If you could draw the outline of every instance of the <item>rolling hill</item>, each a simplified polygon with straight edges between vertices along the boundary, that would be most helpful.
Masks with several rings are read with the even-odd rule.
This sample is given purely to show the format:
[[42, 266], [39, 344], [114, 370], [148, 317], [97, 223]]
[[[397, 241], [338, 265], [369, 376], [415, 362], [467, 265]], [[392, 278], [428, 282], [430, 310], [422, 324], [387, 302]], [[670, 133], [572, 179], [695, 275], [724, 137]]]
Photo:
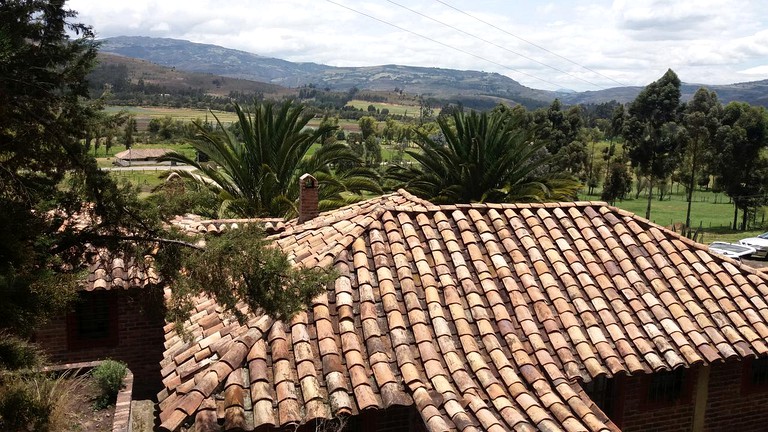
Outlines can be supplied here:
[[311, 84], [337, 91], [345, 91], [353, 87], [366, 90], [389, 91], [398, 88], [410, 94], [420, 94], [441, 98], [460, 96], [477, 97], [523, 103], [534, 101], [544, 102], [553, 100], [557, 93], [529, 88], [501, 74], [472, 71], [392, 65], [365, 67], [335, 67], [312, 63], [295, 63], [213, 45], [194, 43], [176, 39], [141, 37], [116, 37], [103, 40], [101, 52], [109, 53], [146, 60], [155, 64], [192, 72], [207, 73], [264, 82], [287, 87], [298, 87]]
[[[529, 107], [544, 105], [559, 97], [566, 104], [609, 102], [613, 100], [624, 103], [633, 100], [642, 87], [620, 87], [597, 91], [577, 92], [555, 92], [529, 88], [508, 77], [497, 73], [392, 65], [364, 67], [335, 67], [314, 63], [296, 63], [214, 45], [194, 43], [177, 39], [121, 36], [104, 40], [100, 52], [140, 59], [159, 65], [204, 75], [211, 81], [210, 74], [293, 88], [311, 84], [337, 91], [345, 91], [353, 87], [365, 90], [390, 91], [397, 88], [411, 94], [419, 94], [442, 99], [474, 101], [471, 105], [493, 104], [497, 102], [520, 103]], [[705, 85], [716, 92], [723, 102], [740, 101], [768, 107], [768, 80], [727, 85]], [[685, 83], [682, 88], [684, 100], [690, 99], [698, 88], [704, 85]]]
[[232, 92], [255, 93], [262, 93], [266, 95], [279, 95], [296, 92], [278, 85], [238, 78], [226, 77], [210, 73], [194, 72], [185, 71], [178, 68], [159, 65], [148, 60], [118, 55], [102, 51], [98, 55], [98, 64], [88, 79], [100, 83], [107, 83], [114, 87], [120, 85], [120, 80], [135, 83], [140, 80], [145, 86], [154, 86], [171, 91], [177, 91], [191, 89], [201, 89], [207, 94], [219, 96], [226, 96]]

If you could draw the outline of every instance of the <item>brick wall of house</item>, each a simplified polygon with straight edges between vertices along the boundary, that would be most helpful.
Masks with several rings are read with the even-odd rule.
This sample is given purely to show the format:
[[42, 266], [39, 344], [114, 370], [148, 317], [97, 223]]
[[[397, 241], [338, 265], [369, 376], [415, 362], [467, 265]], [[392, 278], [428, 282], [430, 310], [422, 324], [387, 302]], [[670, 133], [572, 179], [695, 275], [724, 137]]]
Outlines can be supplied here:
[[[749, 362], [730, 361], [725, 363], [712, 365], [710, 370], [703, 430], [712, 432], [730, 430], [745, 432], [766, 431], [768, 422], [768, 385], [754, 386], [749, 385]], [[662, 432], [691, 431], [693, 426], [697, 380], [699, 369], [687, 370], [690, 387], [684, 397], [676, 403], [663, 406], [650, 406], [646, 403], [648, 388], [648, 376], [620, 377], [623, 397], [622, 408], [619, 414], [612, 416], [625, 432], [645, 431], [650, 432]]]
[[695, 396], [696, 373], [692, 372], [687, 379], [691, 380], [691, 386], [683, 397], [675, 403], [670, 404], [651, 406], [647, 403], [648, 382], [649, 376], [622, 377], [622, 388], [624, 396], [623, 403], [623, 411], [619, 423], [623, 432], [687, 432], [691, 430], [693, 420], [694, 406], [693, 394]]
[[[115, 296], [117, 305], [117, 342], [111, 346], [74, 348], [70, 346], [67, 329], [71, 322], [66, 316], [53, 320], [37, 332], [35, 340], [45, 351], [53, 363], [68, 363], [98, 360], [109, 358], [125, 362], [134, 375], [134, 397], [141, 399], [154, 398], [161, 387], [160, 367], [164, 346], [164, 311], [160, 290], [138, 289], [131, 290], [114, 290], [102, 295]], [[92, 293], [82, 293], [86, 297]]]
[[712, 366], [709, 380], [709, 389], [705, 419], [705, 431], [721, 431], [730, 430], [743, 432], [764, 431], [768, 428], [768, 386], [763, 385], [756, 389], [748, 384], [749, 376], [745, 378], [742, 374], [749, 371], [750, 362], [729, 362], [722, 364], [716, 364]]

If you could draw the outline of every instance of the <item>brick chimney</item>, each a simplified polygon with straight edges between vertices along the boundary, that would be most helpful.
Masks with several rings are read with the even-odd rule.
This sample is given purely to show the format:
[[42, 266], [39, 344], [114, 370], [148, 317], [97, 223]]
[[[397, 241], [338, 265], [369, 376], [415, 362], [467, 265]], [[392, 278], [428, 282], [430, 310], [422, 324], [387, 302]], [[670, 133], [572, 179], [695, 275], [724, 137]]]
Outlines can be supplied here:
[[305, 172], [299, 179], [300, 196], [299, 197], [299, 213], [298, 222], [303, 223], [314, 218], [319, 214], [318, 203], [319, 199], [318, 194], [318, 181], [311, 175]]

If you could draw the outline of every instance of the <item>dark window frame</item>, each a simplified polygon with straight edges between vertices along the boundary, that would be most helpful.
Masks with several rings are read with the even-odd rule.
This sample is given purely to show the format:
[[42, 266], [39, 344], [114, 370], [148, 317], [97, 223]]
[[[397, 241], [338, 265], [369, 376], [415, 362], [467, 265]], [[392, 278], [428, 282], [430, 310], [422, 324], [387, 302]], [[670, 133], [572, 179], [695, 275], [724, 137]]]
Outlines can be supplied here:
[[764, 357], [762, 358], [751, 358], [743, 360], [741, 394], [748, 394], [764, 392], [768, 391], [768, 358]]
[[[692, 402], [692, 393], [693, 383], [696, 375], [693, 370], [680, 367], [670, 371], [661, 371], [653, 373], [644, 377], [642, 388], [642, 399], [641, 408], [644, 410], [653, 410], [672, 407]], [[671, 392], [674, 394], [663, 395], [664, 392]]]
[[[583, 390], [587, 397], [615, 424], [620, 428], [623, 423], [623, 418], [625, 398], [625, 381], [626, 377], [623, 375], [618, 375], [611, 378], [602, 375], [589, 382], [581, 384]], [[597, 389], [594, 387], [603, 387]]]
[[67, 337], [68, 349], [75, 350], [117, 346], [119, 342], [118, 331], [118, 303], [117, 292], [104, 290], [102, 291], [81, 292], [77, 301], [73, 308], [67, 316]]

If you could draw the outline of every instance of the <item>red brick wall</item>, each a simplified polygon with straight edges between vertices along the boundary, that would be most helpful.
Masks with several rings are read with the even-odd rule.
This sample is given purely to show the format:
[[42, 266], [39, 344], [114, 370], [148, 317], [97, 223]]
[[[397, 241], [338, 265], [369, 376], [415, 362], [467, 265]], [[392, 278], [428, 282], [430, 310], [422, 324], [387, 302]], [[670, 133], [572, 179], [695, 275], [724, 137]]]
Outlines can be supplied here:
[[756, 389], [743, 389], [742, 375], [747, 362], [728, 362], [711, 366], [709, 389], [705, 419], [705, 431], [737, 431], [741, 432], [762, 431], [768, 430], [768, 388]]
[[116, 346], [72, 349], [68, 346], [67, 328], [68, 320], [64, 317], [53, 320], [37, 332], [35, 339], [48, 355], [53, 363], [68, 363], [98, 360], [109, 358], [125, 362], [134, 375], [134, 397], [141, 399], [154, 398], [161, 387], [160, 366], [164, 345], [164, 310], [162, 306], [162, 294], [160, 290], [140, 289], [110, 291], [108, 295], [117, 297], [118, 321], [118, 340]]
[[690, 383], [690, 388], [677, 403], [664, 406], [649, 406], [646, 400], [648, 389], [648, 376], [622, 377], [623, 411], [621, 418], [617, 419], [622, 431], [627, 432], [690, 432], [693, 421], [694, 403], [694, 397], [696, 389], [696, 371], [685, 371], [689, 373], [687, 379]]
[[[704, 422], [704, 430], [713, 432], [726, 431], [753, 432], [768, 430], [768, 387], [758, 390], [744, 389], [743, 377], [745, 362], [732, 361], [724, 363], [712, 365], [710, 370], [707, 401]], [[659, 407], [649, 406], [646, 401], [648, 376], [620, 377], [621, 382], [623, 407], [620, 413], [612, 416], [624, 432], [642, 431], [647, 432], [680, 432], [692, 430], [698, 373], [698, 369], [687, 370], [690, 387], [687, 395], [677, 403]]]

